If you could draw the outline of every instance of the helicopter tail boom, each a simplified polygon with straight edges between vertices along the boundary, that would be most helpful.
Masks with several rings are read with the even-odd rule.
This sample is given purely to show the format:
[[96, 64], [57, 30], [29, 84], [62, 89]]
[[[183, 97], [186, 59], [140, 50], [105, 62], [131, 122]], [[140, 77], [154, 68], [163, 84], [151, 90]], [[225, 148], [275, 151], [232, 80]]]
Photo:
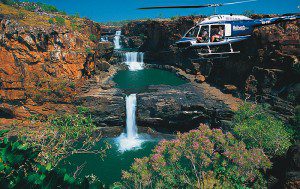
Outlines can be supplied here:
[[278, 23], [282, 22], [291, 21], [295, 20], [300, 19], [300, 14], [295, 14], [293, 15], [283, 16], [279, 17], [269, 18], [258, 19], [253, 22], [255, 22], [254, 27], [257, 27], [265, 25], [269, 25]]

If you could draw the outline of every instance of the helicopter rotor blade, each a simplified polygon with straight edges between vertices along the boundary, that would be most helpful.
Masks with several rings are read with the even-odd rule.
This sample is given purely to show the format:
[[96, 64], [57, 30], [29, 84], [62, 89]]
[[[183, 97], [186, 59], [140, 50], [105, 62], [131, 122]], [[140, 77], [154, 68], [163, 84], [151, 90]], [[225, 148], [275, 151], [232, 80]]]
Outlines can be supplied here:
[[186, 5], [180, 6], [162, 6], [146, 7], [138, 8], [139, 10], [143, 10], [158, 9], [174, 9], [179, 8], [183, 9], [188, 8], [203, 8], [211, 6], [209, 4], [207, 5], [190, 5], [184, 6]]
[[240, 1], [234, 2], [224, 3], [220, 4], [223, 6], [224, 5], [229, 5], [238, 4], [250, 2], [254, 2], [258, 0], [247, 0], [245, 1]]
[[258, 1], [256, 0], [246, 0], [244, 1], [233, 2], [227, 3], [212, 4], [196, 5], [191, 5], [175, 6], [160, 6], [146, 7], [138, 8], [139, 10], [143, 10], [160, 9], [175, 9], [179, 8], [181, 9], [196, 8], [200, 8], [213, 7], [217, 7], [226, 5], [230, 5], [244, 3]]

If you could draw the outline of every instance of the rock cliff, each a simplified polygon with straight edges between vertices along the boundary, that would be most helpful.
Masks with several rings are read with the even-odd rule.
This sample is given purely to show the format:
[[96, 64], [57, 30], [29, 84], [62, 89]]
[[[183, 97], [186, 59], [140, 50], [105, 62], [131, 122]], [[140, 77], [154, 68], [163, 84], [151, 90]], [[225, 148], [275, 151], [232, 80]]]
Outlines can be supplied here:
[[72, 103], [79, 87], [80, 87], [86, 78], [88, 78], [96, 72], [107, 69], [108, 63], [112, 50], [109, 43], [98, 43], [101, 36], [101, 26], [89, 20], [57, 14], [39, 13], [31, 12], [21, 8], [16, 8], [0, 4], [0, 118], [23, 118], [28, 117], [32, 114], [49, 114], [59, 111], [72, 111], [74, 107]]

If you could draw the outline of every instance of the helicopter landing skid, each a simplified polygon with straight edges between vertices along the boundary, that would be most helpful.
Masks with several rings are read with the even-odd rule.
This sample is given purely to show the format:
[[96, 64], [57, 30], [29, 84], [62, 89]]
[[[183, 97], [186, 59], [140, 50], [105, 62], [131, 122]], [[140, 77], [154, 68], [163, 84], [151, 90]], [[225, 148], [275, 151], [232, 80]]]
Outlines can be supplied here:
[[[200, 52], [197, 54], [203, 58], [207, 59], [222, 58], [228, 58], [229, 56], [224, 57], [223, 55], [238, 54], [241, 52], [239, 51], [234, 51], [232, 47], [231, 43], [229, 43], [230, 51], [220, 52], [212, 52], [211, 48], [209, 47], [211, 46], [207, 46], [207, 47], [208, 52], [206, 53]], [[210, 58], [208, 58], [208, 56], [213, 56]]]

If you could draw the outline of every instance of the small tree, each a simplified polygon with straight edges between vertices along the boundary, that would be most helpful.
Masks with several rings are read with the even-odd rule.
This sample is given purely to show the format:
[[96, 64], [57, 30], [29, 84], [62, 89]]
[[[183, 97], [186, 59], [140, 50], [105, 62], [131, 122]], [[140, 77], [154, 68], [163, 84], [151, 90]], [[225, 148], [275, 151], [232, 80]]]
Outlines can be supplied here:
[[60, 26], [64, 26], [65, 24], [65, 19], [63, 17], [57, 16], [55, 17], [56, 23]]
[[150, 156], [140, 159], [136, 159], [129, 171], [124, 171], [122, 176], [125, 186], [129, 188], [242, 188], [251, 187], [256, 188], [256, 186], [263, 187], [265, 183], [262, 174], [259, 170], [265, 170], [271, 167], [271, 163], [261, 149], [253, 149], [247, 150], [245, 144], [235, 139], [231, 133], [224, 133], [218, 129], [211, 130], [207, 125], [201, 125], [198, 130], [193, 130], [187, 133], [182, 134], [178, 134], [176, 140], [166, 141], [161, 141]]
[[254, 105], [250, 103], [244, 103], [239, 109], [236, 113], [234, 119], [233, 132], [239, 139], [243, 140], [248, 148], [259, 148], [263, 149], [265, 153], [272, 157], [273, 156], [279, 156], [285, 154], [285, 153], [291, 145], [291, 141], [292, 135], [290, 131], [286, 128], [283, 122], [268, 113], [270, 109], [265, 105]]
[[90, 40], [95, 42], [96, 40], [97, 42], [97, 38], [96, 35], [92, 34], [90, 34], [89, 38]]
[[[1, 140], [0, 141], [0, 187], [3, 188], [59, 188], [57, 187], [66, 188], [89, 188], [89, 178], [87, 177], [84, 179], [76, 179], [68, 174], [67, 174], [65, 170], [59, 170], [55, 168], [49, 163], [45, 166], [36, 161], [38, 158], [39, 150], [31, 147], [27, 143], [23, 143], [16, 138], [16, 137], [8, 139], [9, 138], [2, 138], [4, 133], [8, 131], [1, 130], [0, 133]], [[102, 184], [100, 183], [94, 183], [99, 185], [99, 188]]]

